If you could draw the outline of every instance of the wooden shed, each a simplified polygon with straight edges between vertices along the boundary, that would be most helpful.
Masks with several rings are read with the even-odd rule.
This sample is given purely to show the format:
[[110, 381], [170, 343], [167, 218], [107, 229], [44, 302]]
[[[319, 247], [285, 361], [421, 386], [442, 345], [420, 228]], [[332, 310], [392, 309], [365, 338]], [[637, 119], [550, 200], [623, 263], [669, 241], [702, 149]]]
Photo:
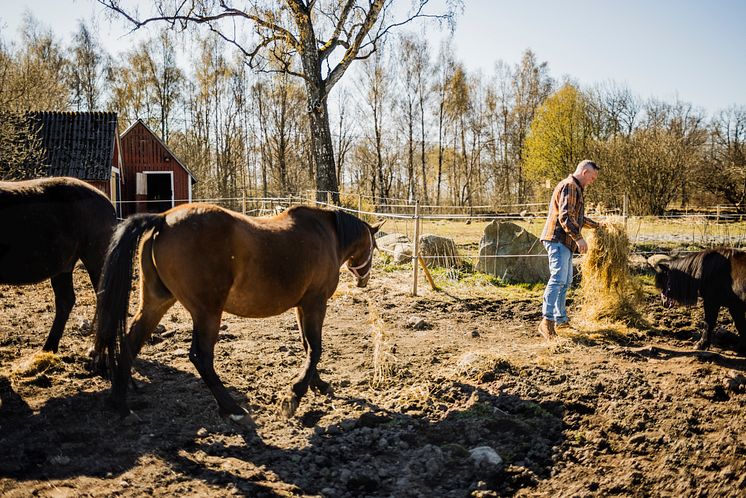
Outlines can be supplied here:
[[69, 176], [83, 180], [105, 193], [119, 209], [118, 202], [121, 196], [121, 177], [122, 165], [117, 123], [117, 114], [112, 112], [29, 112], [27, 115], [40, 140], [40, 144], [44, 151], [42, 162], [45, 176]]
[[123, 186], [124, 212], [125, 216], [137, 212], [161, 212], [180, 204], [192, 201], [192, 188], [196, 181], [194, 175], [173, 153], [160, 138], [141, 120], [137, 120], [120, 137], [123, 167]]

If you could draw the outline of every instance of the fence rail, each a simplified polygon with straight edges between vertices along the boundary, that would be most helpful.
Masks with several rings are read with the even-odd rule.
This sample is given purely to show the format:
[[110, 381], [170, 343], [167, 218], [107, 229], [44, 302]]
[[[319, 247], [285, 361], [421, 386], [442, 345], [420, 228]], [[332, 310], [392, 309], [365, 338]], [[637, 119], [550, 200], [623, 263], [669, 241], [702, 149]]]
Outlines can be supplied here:
[[[430, 205], [423, 212], [418, 204], [386, 205], [386, 212], [362, 208], [363, 202], [358, 202], [357, 209], [347, 206], [337, 206], [327, 202], [318, 202], [313, 197], [291, 196], [240, 197], [192, 199], [192, 202], [208, 202], [251, 215], [261, 216], [274, 214], [294, 204], [312, 204], [342, 210], [370, 220], [388, 220], [383, 230], [404, 234], [413, 243], [413, 253], [410, 260], [413, 268], [412, 294], [416, 295], [418, 291], [418, 263], [420, 235], [432, 234], [452, 238], [458, 249], [458, 258], [475, 266], [481, 260], [512, 258], [546, 258], [545, 254], [480, 255], [479, 250], [485, 226], [493, 222], [512, 222], [536, 236], [540, 235], [546, 216], [546, 210], [525, 211], [521, 214], [496, 212], [488, 213], [464, 213], [463, 209], [448, 213], [433, 213]], [[699, 213], [677, 213], [656, 217], [647, 216], [643, 217], [588, 213], [592, 218], [598, 220], [619, 220], [624, 223], [632, 246], [632, 254], [642, 256], [675, 248], [680, 252], [699, 250], [704, 247], [723, 245], [734, 247], [746, 247], [746, 224], [743, 215], [727, 212], [720, 205]], [[421, 256], [424, 261], [443, 257], [437, 256]], [[162, 200], [130, 202], [162, 203]], [[187, 199], [173, 201], [177, 203], [189, 203]], [[536, 207], [540, 204], [526, 204], [522, 207]], [[392, 207], [397, 207], [400, 212], [389, 212]]]

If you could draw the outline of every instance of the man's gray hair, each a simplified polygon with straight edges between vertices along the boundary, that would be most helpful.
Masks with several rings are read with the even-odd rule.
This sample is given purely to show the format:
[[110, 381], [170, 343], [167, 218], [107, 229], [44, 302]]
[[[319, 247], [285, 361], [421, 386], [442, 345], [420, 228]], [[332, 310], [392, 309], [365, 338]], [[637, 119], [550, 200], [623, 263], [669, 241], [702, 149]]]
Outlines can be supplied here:
[[581, 161], [580, 161], [577, 166], [576, 171], [581, 171], [589, 167], [594, 169], [598, 171], [600, 168], [596, 163], [590, 160], [586, 159]]

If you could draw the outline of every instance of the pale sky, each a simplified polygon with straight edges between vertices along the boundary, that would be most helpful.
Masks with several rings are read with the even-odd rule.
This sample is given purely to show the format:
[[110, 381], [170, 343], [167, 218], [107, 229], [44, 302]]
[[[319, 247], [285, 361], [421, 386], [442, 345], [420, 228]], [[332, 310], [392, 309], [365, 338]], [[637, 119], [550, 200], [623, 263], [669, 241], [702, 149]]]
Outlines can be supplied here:
[[[531, 48], [540, 62], [548, 62], [550, 74], [557, 79], [567, 76], [584, 86], [609, 81], [627, 85], [632, 92], [644, 98], [655, 97], [668, 101], [678, 98], [703, 108], [711, 114], [732, 104], [746, 105], [746, 0], [525, 0], [464, 0], [465, 8], [458, 21], [454, 42], [457, 57], [469, 70], [491, 75], [496, 61], [501, 60], [512, 65], [518, 62], [524, 49]], [[79, 19], [97, 22], [102, 43], [113, 55], [135, 44], [136, 37], [128, 34], [123, 21], [109, 22], [103, 14], [103, 9], [92, 0], [17, 0], [5, 3], [0, 13], [0, 23], [5, 40], [16, 39], [23, 13], [26, 9], [68, 43]], [[438, 34], [434, 33], [432, 46], [436, 49]]]

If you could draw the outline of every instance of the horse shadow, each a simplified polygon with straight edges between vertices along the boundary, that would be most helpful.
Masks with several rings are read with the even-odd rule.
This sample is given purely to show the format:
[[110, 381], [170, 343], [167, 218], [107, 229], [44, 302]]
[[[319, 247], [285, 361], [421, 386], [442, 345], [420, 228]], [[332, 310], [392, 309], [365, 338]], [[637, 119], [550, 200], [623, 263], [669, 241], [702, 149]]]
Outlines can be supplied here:
[[669, 347], [664, 347], [657, 345], [652, 345], [628, 350], [631, 354], [649, 359], [668, 360], [676, 358], [692, 358], [704, 363], [710, 363], [727, 369], [741, 371], [746, 371], [746, 358], [736, 356], [732, 356], [719, 352], [710, 350], [704, 351], [693, 349], [685, 350], [681, 350]]
[[[194, 443], [193, 452], [250, 463], [274, 474], [274, 478], [291, 485], [290, 492], [328, 496], [395, 496], [403, 494], [441, 496], [467, 493], [476, 489], [511, 494], [550, 476], [553, 465], [553, 450], [565, 440], [564, 405], [556, 401], [538, 402], [503, 393], [496, 395], [468, 384], [457, 383], [451, 386], [469, 398], [463, 407], [451, 411], [435, 422], [410, 406], [408, 410], [387, 410], [365, 399], [348, 397], [340, 401], [361, 408], [361, 413], [318, 428], [302, 448], [285, 449], [269, 444], [249, 433], [240, 444], [227, 445], [224, 441], [202, 441]], [[197, 473], [208, 482], [230, 485], [247, 494], [257, 494], [256, 474], [243, 478], [234, 470], [199, 463], [182, 452], [175, 452], [168, 458], [173, 468], [184, 473]], [[500, 455], [502, 464], [478, 463], [471, 455], [475, 451]]]
[[[165, 461], [168, 468], [189, 478], [251, 496], [271, 496], [293, 494], [320, 494], [326, 496], [386, 496], [410, 490], [413, 495], [467, 493], [480, 487], [507, 495], [551, 476], [554, 450], [565, 441], [565, 416], [574, 409], [556, 401], [539, 402], [503, 392], [495, 394], [469, 383], [450, 383], [450, 408], [438, 407], [437, 400], [417, 400], [396, 410], [386, 409], [366, 399], [340, 394], [333, 404], [345, 406], [350, 415], [323, 423], [329, 409], [312, 396], [303, 403], [297, 418], [282, 422], [303, 430], [321, 421], [305, 441], [290, 448], [275, 443], [272, 434], [263, 434], [263, 428], [239, 427], [219, 417], [212, 397], [195, 374], [140, 359], [137, 370], [152, 381], [143, 384], [131, 403], [141, 420], [123, 421], [104, 407], [104, 392], [81, 392], [73, 396], [51, 399], [36, 412], [5, 384], [2, 393], [0, 454], [15, 456], [0, 466], [0, 477], [24, 481], [74, 478], [82, 476], [114, 478], [138, 467], [141, 457], [152, 455]], [[476, 463], [470, 452], [480, 446], [502, 458], [502, 463]], [[248, 404], [245, 393], [231, 393]]]

